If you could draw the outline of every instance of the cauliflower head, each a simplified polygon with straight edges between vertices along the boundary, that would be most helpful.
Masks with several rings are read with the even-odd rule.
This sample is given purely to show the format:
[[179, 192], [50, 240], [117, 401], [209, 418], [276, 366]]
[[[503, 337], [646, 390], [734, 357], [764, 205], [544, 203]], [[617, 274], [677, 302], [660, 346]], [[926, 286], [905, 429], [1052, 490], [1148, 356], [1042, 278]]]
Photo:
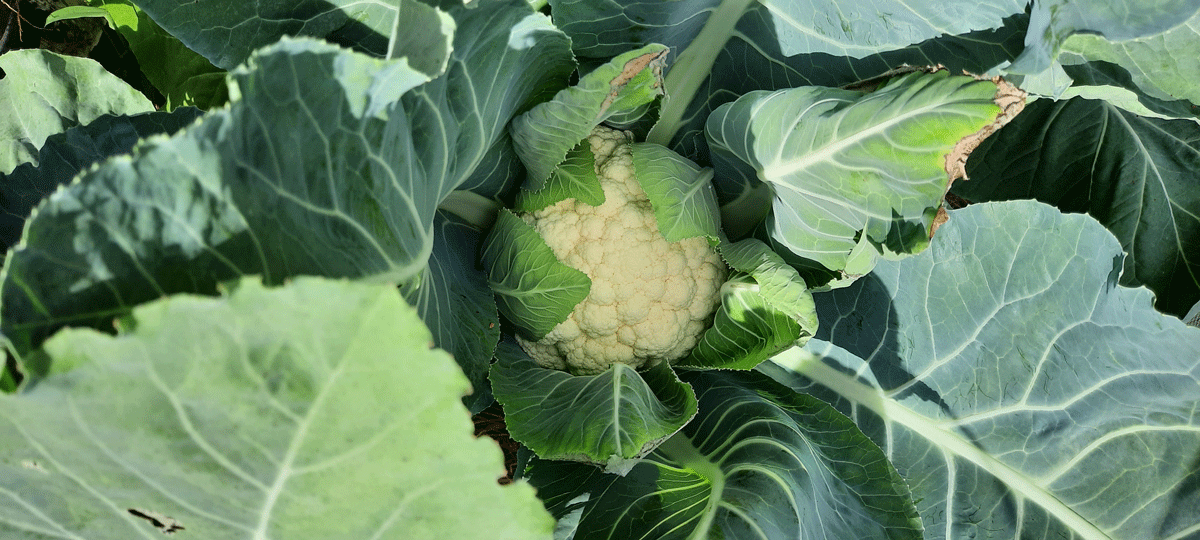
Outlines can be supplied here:
[[588, 138], [606, 201], [596, 207], [568, 199], [522, 217], [542, 236], [560, 261], [585, 273], [592, 281], [590, 292], [565, 320], [537, 342], [518, 337], [518, 341], [535, 362], [544, 367], [584, 375], [600, 374], [616, 361], [638, 368], [681, 359], [695, 346], [720, 301], [719, 291], [726, 275], [724, 262], [703, 236], [670, 243], [661, 235], [651, 203], [635, 178], [630, 136], [620, 131], [598, 126]]

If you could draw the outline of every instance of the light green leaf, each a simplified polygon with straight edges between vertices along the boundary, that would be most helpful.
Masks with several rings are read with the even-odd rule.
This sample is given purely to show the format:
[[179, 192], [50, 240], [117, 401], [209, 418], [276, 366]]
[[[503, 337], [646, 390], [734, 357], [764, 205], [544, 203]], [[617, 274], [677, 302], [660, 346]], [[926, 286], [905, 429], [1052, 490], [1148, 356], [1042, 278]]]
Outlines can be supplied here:
[[604, 202], [605, 196], [595, 169], [595, 157], [590, 148], [590, 143], [585, 139], [568, 153], [564, 161], [554, 169], [542, 188], [534, 193], [523, 188], [519, 192], [513, 208], [518, 211], [530, 212], [550, 206], [564, 200], [573, 198], [580, 202], [593, 206], [599, 206]]
[[811, 293], [798, 273], [764, 243], [753, 238], [721, 246], [721, 255], [736, 273], [721, 288], [721, 304], [716, 313], [714, 323], [702, 336], [696, 347], [679, 365], [698, 367], [733, 369], [750, 369], [785, 349], [797, 344], [801, 345], [817, 331], [818, 323]]
[[1187, 100], [1193, 103], [1200, 103], [1200, 90], [1194, 82], [1200, 78], [1200, 12], [1166, 32], [1116, 42], [1094, 34], [1074, 34], [1063, 43], [1059, 62], [1071, 65], [1097, 61], [1114, 63], [1126, 69], [1131, 75], [1134, 84], [1145, 93], [1163, 100]]
[[594, 127], [610, 116], [639, 109], [662, 94], [661, 72], [667, 50], [665, 46], [654, 44], [619, 55], [580, 78], [577, 84], [561, 91], [551, 100], [540, 104], [513, 120], [511, 132], [517, 152], [528, 171], [525, 188], [535, 192], [541, 190], [545, 181], [573, 148], [588, 136]]
[[263, 274], [270, 284], [305, 274], [403, 283], [423, 273], [433, 249], [434, 215], [442, 199], [472, 175], [501, 140], [502, 130], [512, 116], [562, 87], [573, 66], [566, 39], [544, 16], [531, 14], [526, 3], [516, 0], [456, 11], [458, 30], [454, 55], [445, 75], [431, 81], [402, 61], [380, 60], [309, 39], [286, 39], [256, 54], [248, 65], [233, 72], [234, 103], [171, 138], [150, 138], [132, 156], [108, 161], [38, 208], [24, 240], [3, 268], [3, 333], [26, 352], [64, 323], [102, 326], [137, 303], [175, 292], [212, 293], [215, 283], [249, 273]]
[[494, 351], [500, 336], [500, 323], [494, 296], [488, 287], [486, 275], [475, 267], [482, 234], [478, 229], [451, 214], [439, 211], [435, 216], [433, 246], [428, 265], [419, 278], [401, 288], [402, 295], [417, 311], [432, 333], [434, 345], [450, 353], [468, 377], [473, 391], [463, 400], [471, 412], [477, 413], [492, 403], [487, 377]]
[[1008, 69], [1012, 73], [1035, 74], [1051, 67], [1063, 44], [1071, 36], [1078, 33], [1096, 33], [1110, 41], [1122, 41], [1153, 36], [1165, 32], [1196, 15], [1200, 5], [1194, 0], [1040, 0], [1033, 3], [1024, 50]]
[[90, 59], [65, 56], [39, 49], [26, 49], [7, 52], [0, 56], [0, 70], [6, 75], [0, 81], [0, 140], [6, 141], [0, 148], [0, 174], [7, 174], [23, 163], [38, 163], [38, 152], [48, 137], [79, 125], [85, 125], [106, 114], [126, 115], [151, 111], [155, 108], [146, 97]]
[[45, 24], [49, 25], [54, 22], [65, 20], [84, 18], [104, 18], [109, 27], [115, 29], [116, 23], [111, 13], [105, 9], [85, 6], [69, 6], [57, 9], [46, 16]]
[[458, 401], [470, 385], [446, 352], [429, 349], [430, 334], [393, 288], [301, 278], [280, 289], [268, 289], [248, 278], [222, 299], [178, 295], [139, 307], [116, 338], [90, 330], [64, 330], [45, 345], [56, 366], [53, 374], [15, 395], [0, 395], [0, 536], [7, 538], [69, 538], [108, 539], [151, 538], [175, 532], [181, 537], [236, 539], [370, 538], [548, 538], [553, 524], [527, 484], [501, 488], [495, 479], [504, 474], [502, 454], [491, 440], [473, 437], [470, 416]]
[[1151, 309], [1151, 292], [1117, 285], [1123, 253], [1116, 239], [1089, 216], [1064, 214], [1035, 201], [975, 204], [952, 212], [925, 253], [899, 261], [881, 261], [873, 273], [850, 287], [815, 296], [822, 329], [804, 350], [787, 351], [774, 360], [787, 367], [771, 373], [791, 386], [835, 405], [881, 446], [910, 485], [930, 540], [988, 537], [997, 540], [1024, 538], [1183, 539], [1200, 530], [1196, 484], [1200, 445], [1200, 331]]
[[481, 260], [487, 275], [488, 284], [496, 295], [499, 311], [528, 339], [539, 340], [568, 317], [572, 311], [590, 292], [591, 280], [582, 272], [559, 261], [551, 249], [533, 227], [507, 209], [498, 212], [496, 221], [484, 241]]
[[755, 372], [689, 372], [682, 377], [696, 387], [700, 402], [698, 417], [623, 476], [609, 475], [587, 465], [538, 459], [532, 463], [527, 476], [553, 515], [560, 519], [578, 519], [573, 538], [579, 540], [622, 538], [657, 538], [749, 540], [796, 538], [831, 540], [856, 538], [921, 539], [921, 528], [906, 486], [879, 448], [854, 426], [853, 422], [816, 398], [796, 393]]
[[636, 179], [647, 195], [654, 210], [659, 231], [668, 242], [675, 242], [687, 238], [702, 236], [708, 238], [715, 246], [720, 234], [720, 216], [714, 189], [711, 182], [713, 174], [712, 169], [699, 167], [695, 163], [660, 145], [636, 142], [631, 148]]
[[643, 457], [687, 423], [696, 413], [696, 397], [690, 386], [682, 382], [667, 364], [662, 363], [640, 372], [624, 364], [616, 363], [599, 375], [577, 376], [563, 371], [543, 368], [534, 363], [514, 342], [502, 342], [497, 351], [497, 360], [491, 371], [491, 382], [496, 399], [504, 406], [506, 426], [513, 439], [522, 443], [544, 459], [570, 460], [602, 466], [608, 473], [625, 474]]
[[1200, 297], [1200, 177], [1200, 124], [1192, 120], [1168, 120], [1140, 117], [1102, 101], [1074, 99], [1057, 102], [1036, 100], [1010, 124], [979, 146], [968, 163], [969, 181], [956, 183], [953, 192], [971, 201], [995, 201], [1033, 198], [1054, 205], [1064, 212], [1085, 212], [1097, 219], [1117, 237], [1128, 256], [1124, 258], [1121, 284], [1128, 286], [1145, 285], [1157, 294], [1156, 308], [1181, 317]]
[[1000, 94], [994, 82], [940, 72], [929, 74], [920, 73], [903, 76], [870, 93], [810, 86], [774, 92], [755, 91], [717, 109], [709, 118], [706, 130], [717, 176], [753, 176], [771, 185], [774, 196], [769, 234], [796, 255], [814, 261], [832, 271], [844, 271], [860, 235], [870, 240], [877, 253], [916, 253], [927, 244], [930, 224], [952, 177], [953, 161], [947, 158], [960, 140], [973, 135], [995, 122], [1002, 110], [994, 101]]

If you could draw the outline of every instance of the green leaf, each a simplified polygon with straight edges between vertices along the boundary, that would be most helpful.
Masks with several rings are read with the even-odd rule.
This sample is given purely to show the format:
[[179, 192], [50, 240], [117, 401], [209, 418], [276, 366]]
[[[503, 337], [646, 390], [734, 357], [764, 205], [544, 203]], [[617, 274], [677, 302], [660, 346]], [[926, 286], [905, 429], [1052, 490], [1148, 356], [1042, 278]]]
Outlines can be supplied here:
[[156, 134], [171, 134], [193, 122], [202, 114], [196, 108], [180, 108], [170, 112], [150, 112], [127, 116], [103, 116], [86, 125], [72, 127], [61, 133], [48, 137], [38, 153], [36, 163], [24, 163], [6, 175], [0, 173], [0, 242], [5, 250], [15, 245], [21, 237], [25, 221], [34, 207], [62, 185], [69, 184], [79, 172], [108, 157], [129, 152], [140, 139]]
[[434, 243], [428, 266], [418, 280], [400, 289], [405, 299], [416, 308], [421, 318], [433, 334], [434, 345], [451, 353], [471, 382], [472, 392], [463, 401], [472, 413], [477, 413], [492, 403], [487, 377], [496, 345], [500, 338], [500, 323], [494, 296], [488, 287], [485, 274], [476, 268], [476, 259], [482, 235], [479, 230], [451, 214], [439, 211], [434, 220]]
[[1200, 125], [1191, 120], [1167, 120], [1140, 117], [1101, 101], [1074, 99], [1060, 102], [1036, 100], [1010, 124], [981, 144], [967, 164], [970, 181], [956, 183], [953, 192], [972, 201], [995, 201], [1033, 198], [1054, 205], [1064, 212], [1086, 212], [1114, 233], [1129, 256], [1124, 259], [1121, 283], [1127, 286], [1145, 285], [1157, 294], [1157, 309], [1181, 317], [1200, 297], [1200, 200], [1196, 171], [1200, 169]]
[[595, 157], [590, 148], [590, 143], [585, 139], [568, 153], [563, 162], [554, 169], [542, 188], [536, 192], [521, 188], [514, 205], [515, 211], [532, 212], [571, 198], [588, 205], [599, 206], [604, 202], [605, 196], [595, 169]]
[[64, 323], [102, 326], [137, 303], [175, 292], [213, 293], [215, 283], [249, 273], [263, 274], [268, 284], [307, 274], [402, 283], [423, 273], [433, 249], [434, 215], [441, 200], [474, 173], [497, 144], [510, 117], [561, 88], [573, 67], [566, 38], [522, 1], [490, 3], [458, 12], [455, 55], [444, 75], [431, 81], [404, 61], [379, 60], [316, 41], [286, 39], [256, 54], [250, 63], [231, 75], [236, 90], [233, 103], [171, 138], [153, 138], [142, 144], [132, 157], [108, 161], [44, 204], [32, 219], [22, 247], [11, 254], [3, 271], [3, 333], [26, 352]]
[[804, 350], [788, 351], [775, 359], [785, 367], [772, 375], [851, 414], [908, 480], [930, 540], [984, 537], [996, 539], [1036, 538], [1188, 538], [1200, 527], [1196, 506], [1196, 472], [1200, 457], [1200, 367], [1200, 331], [1152, 310], [1150, 291], [1117, 285], [1123, 251], [1115, 238], [1091, 217], [1065, 214], [1035, 201], [974, 204], [952, 213], [924, 254], [898, 261], [882, 261], [869, 278], [816, 297], [822, 329]]
[[1114, 63], [1128, 70], [1138, 88], [1156, 98], [1167, 100], [1183, 99], [1200, 104], [1200, 91], [1193, 82], [1200, 74], [1200, 12], [1183, 23], [1163, 33], [1122, 41], [1109, 41], [1100, 36], [1088, 34], [1077, 34], [1070, 37], [1064, 42], [1059, 61], [1065, 64], [1100, 61]]
[[7, 141], [0, 149], [0, 173], [7, 174], [23, 163], [38, 164], [38, 152], [48, 137], [75, 126], [88, 124], [105, 114], [126, 115], [151, 111], [155, 108], [146, 97], [90, 59], [65, 56], [39, 49], [12, 50], [0, 56], [0, 71], [6, 75], [0, 81], [0, 140]]
[[660, 233], [669, 242], [676, 242], [682, 239], [703, 236], [715, 245], [720, 235], [719, 210], [714, 189], [711, 182], [713, 174], [711, 169], [699, 167], [693, 162], [660, 145], [643, 143], [632, 144], [631, 149], [636, 179], [647, 195], [654, 210]]
[[602, 474], [587, 465], [538, 459], [530, 468], [527, 476], [555, 518], [578, 518], [574, 540], [622, 538], [704, 538], [743, 539], [808, 538], [829, 539], [864, 538], [921, 539], [921, 528], [906, 486], [879, 448], [854, 426], [852, 421], [817, 399], [793, 392], [756, 372], [686, 372], [683, 379], [696, 387], [700, 402], [698, 417], [624, 476]]
[[[405, 49], [410, 56], [410, 66], [433, 78], [440, 73], [432, 66], [443, 65], [449, 49], [444, 46], [424, 47], [431, 43], [424, 39], [442, 32], [448, 36], [444, 14], [415, 0], [364, 3], [351, 0], [251, 0], [230, 4], [222, 0], [199, 0], [183, 3], [172, 0], [136, 0], [136, 5], [165, 30], [191, 49], [202, 55], [218, 68], [230, 70], [248, 59], [253, 51], [273, 43], [285, 36], [321, 38], [377, 57], [398, 58], [397, 49]], [[429, 56], [413, 55], [413, 42]], [[531, 9], [523, 3], [522, 7], [527, 14]]]
[[109, 27], [115, 29], [117, 24], [110, 12], [104, 9], [100, 8], [84, 6], [69, 6], [57, 9], [46, 16], [45, 25], [62, 20], [67, 20], [83, 18], [104, 18]]
[[564, 160], [568, 153], [590, 134], [593, 128], [610, 116], [635, 110], [652, 101], [662, 94], [661, 72], [667, 50], [665, 46], [653, 44], [617, 56], [589, 73], [581, 77], [577, 84], [561, 91], [551, 100], [540, 104], [513, 120], [511, 132], [517, 152], [528, 171], [525, 188], [531, 191], [538, 192], [554, 169]]
[[404, 305], [394, 288], [301, 278], [281, 289], [266, 289], [254, 279], [243, 280], [224, 298], [174, 296], [137, 308], [117, 338], [88, 330], [66, 330], [45, 344], [57, 370], [18, 394], [0, 396], [0, 534], [6, 538], [63, 537], [105, 539], [149, 538], [166, 534], [224, 539], [353, 537], [534, 539], [548, 537], [552, 524], [528, 485], [498, 486], [495, 479], [503, 474], [502, 454], [492, 441], [473, 437], [468, 412], [457, 402], [470, 385], [446, 353], [429, 348], [430, 335], [411, 308]]
[[[957, 57], [966, 56], [958, 48], [978, 49], [997, 42], [987, 39], [942, 39], [953, 47], [933, 45], [914, 55], [896, 51], [925, 40], [1000, 26], [1004, 18], [1023, 13], [1026, 2], [1019, 0], [965, 1], [928, 3], [876, 0], [848, 6], [834, 2], [800, 3], [786, 1], [714, 0], [691, 0], [667, 3], [635, 0], [600, 2], [565, 0], [552, 2], [556, 23], [571, 36], [576, 54], [585, 58], [606, 58], [637, 46], [656, 42], [669, 46], [676, 55], [667, 74], [665, 100], [659, 121], [645, 141], [668, 146], [702, 163], [706, 161], [696, 145], [702, 145], [702, 121], [714, 107], [750, 90], [788, 88], [806, 84], [836, 86], [881, 73], [903, 62], [915, 65], [944, 64], [958, 72]], [[973, 72], [983, 72], [998, 62], [977, 67]], [[874, 55], [887, 55], [893, 58], [868, 58]], [[987, 54], [967, 61], [985, 60]]]
[[993, 101], [999, 94], [994, 82], [940, 72], [903, 76], [870, 93], [810, 86], [774, 92], [755, 91], [717, 109], [709, 119], [706, 129], [717, 175], [755, 176], [771, 185], [774, 196], [769, 234], [790, 251], [834, 271], [844, 270], [861, 235], [871, 242], [877, 253], [915, 253], [926, 247], [931, 222], [952, 177], [952, 161], [947, 159], [958, 142], [994, 123], [1002, 109]]
[[1194, 0], [1041, 0], [1033, 4], [1025, 50], [1007, 69], [1012, 73], [1035, 74], [1049, 68], [1066, 40], [1076, 33], [1095, 33], [1110, 41], [1123, 41], [1148, 37], [1163, 33], [1196, 15], [1200, 7]]
[[696, 414], [696, 396], [688, 384], [681, 382], [669, 365], [662, 363], [641, 372], [621, 363], [616, 363], [599, 375], [577, 376], [563, 371], [539, 367], [514, 342], [502, 342], [497, 351], [497, 360], [491, 371], [491, 382], [496, 398], [504, 407], [506, 425], [511, 436], [532, 450], [542, 459], [570, 460], [602, 466], [608, 473], [625, 474], [644, 456], [677, 431]]
[[785, 349], [804, 342], [817, 331], [818, 321], [811, 293], [798, 273], [764, 243], [753, 238], [721, 246], [721, 255], [737, 273], [721, 286], [721, 302], [712, 326], [704, 333], [694, 349], [679, 365], [710, 368], [737, 369], [750, 369]]
[[551, 249], [533, 227], [507, 209], [498, 211], [496, 222], [484, 241], [481, 259], [487, 274], [488, 284], [496, 294], [499, 311], [527, 338], [535, 341], [542, 338], [561, 322], [565, 321], [572, 311], [590, 293], [591, 281], [586, 274], [559, 261]]
[[210, 61], [187, 47], [176, 38], [168, 33], [129, 0], [90, 0], [90, 4], [105, 11], [114, 22], [115, 27], [128, 43], [141, 71], [155, 88], [159, 90], [166, 99], [165, 109], [170, 110], [182, 106], [193, 106], [208, 110], [224, 104], [228, 101], [226, 71], [213, 65]]

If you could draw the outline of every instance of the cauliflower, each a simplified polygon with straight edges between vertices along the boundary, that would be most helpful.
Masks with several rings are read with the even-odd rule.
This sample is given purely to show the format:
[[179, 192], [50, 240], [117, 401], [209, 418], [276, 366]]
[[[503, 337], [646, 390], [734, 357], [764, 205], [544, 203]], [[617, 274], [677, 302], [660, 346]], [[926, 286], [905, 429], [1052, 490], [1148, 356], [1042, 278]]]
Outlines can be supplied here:
[[582, 375], [600, 374], [616, 361], [638, 368], [681, 359], [695, 346], [720, 301], [719, 290], [725, 278], [725, 265], [704, 237], [693, 237], [669, 244], [660, 233], [652, 205], [635, 177], [629, 136], [619, 131], [598, 126], [588, 138], [606, 201], [596, 207], [568, 199], [523, 217], [543, 238], [560, 261], [585, 273], [592, 281], [590, 293], [563, 322], [537, 342], [517, 337], [524, 350], [541, 366]]

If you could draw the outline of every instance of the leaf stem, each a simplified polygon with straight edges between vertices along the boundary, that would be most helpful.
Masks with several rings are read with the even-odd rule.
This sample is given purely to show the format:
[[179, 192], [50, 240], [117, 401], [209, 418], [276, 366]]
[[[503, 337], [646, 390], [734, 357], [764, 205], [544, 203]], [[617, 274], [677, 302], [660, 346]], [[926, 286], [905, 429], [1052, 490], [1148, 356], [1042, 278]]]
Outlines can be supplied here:
[[717, 55], [724, 47], [737, 23], [755, 0], [725, 0], [712, 13], [698, 35], [680, 55], [668, 72], [664, 83], [666, 92], [659, 119], [647, 135], [646, 142], [654, 143], [669, 147], [669, 143], [683, 124], [683, 117], [687, 107], [692, 101], [702, 83], [709, 77]]
[[679, 432], [668, 439], [655, 450], [683, 467], [688, 469], [708, 481], [711, 486], [711, 491], [708, 497], [705, 510], [692, 533], [688, 536], [688, 540], [702, 540], [708, 538], [724, 488], [725, 476], [719, 465], [700, 452], [683, 433]]

